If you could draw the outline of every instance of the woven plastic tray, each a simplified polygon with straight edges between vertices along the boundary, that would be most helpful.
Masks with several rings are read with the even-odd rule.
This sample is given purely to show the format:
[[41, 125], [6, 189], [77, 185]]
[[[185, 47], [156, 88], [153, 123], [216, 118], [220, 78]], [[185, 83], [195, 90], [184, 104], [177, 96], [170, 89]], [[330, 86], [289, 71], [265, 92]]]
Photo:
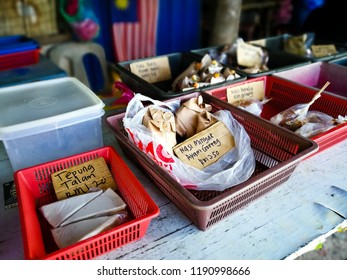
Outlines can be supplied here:
[[[115, 71], [119, 73], [121, 80], [129, 86], [134, 92], [143, 94], [159, 100], [163, 100], [189, 94], [196, 91], [198, 89], [187, 90], [180, 92], [176, 92], [172, 91], [171, 86], [173, 82], [182, 72], [188, 68], [191, 63], [201, 61], [202, 56], [190, 53], [173, 53], [171, 54], [163, 55], [152, 58], [147, 58], [129, 61], [121, 62], [113, 65]], [[168, 58], [168, 65], [171, 75], [171, 79], [167, 79], [162, 81], [151, 83], [133, 73], [130, 68], [130, 64], [137, 63], [149, 64], [152, 60], [157, 58], [161, 58], [159, 59]], [[240, 77], [236, 79], [202, 87], [198, 90], [205, 90], [215, 88], [219, 86], [230, 84], [240, 81], [245, 80], [247, 76], [236, 70]]]
[[[25, 258], [30, 259], [68, 260], [72, 259], [77, 260], [93, 259], [101, 255], [142, 238], [145, 234], [150, 223], [153, 218], [159, 215], [159, 209], [145, 190], [141, 184], [112, 146], [98, 149], [27, 168], [18, 171], [14, 174], [20, 218]], [[50, 177], [51, 173], [103, 156], [118, 187], [118, 193], [126, 203], [132, 219], [129, 221], [104, 232], [84, 240], [62, 249], [58, 249], [51, 234], [49, 225], [38, 210], [40, 206], [53, 202], [56, 198]]]
[[[107, 117], [106, 122], [114, 134], [120, 146], [131, 159], [137, 162], [144, 172], [146, 172], [160, 190], [201, 230], [206, 230], [215, 224], [269, 191], [279, 186], [288, 179], [296, 167], [304, 158], [317, 151], [318, 147], [315, 142], [298, 136], [250, 114], [226, 103], [208, 94], [201, 92], [205, 102], [212, 105], [214, 112], [220, 109], [229, 110], [237, 121], [244, 126], [249, 135], [256, 160], [256, 168], [251, 178], [243, 183], [223, 191], [199, 191], [186, 189], [182, 186], [165, 170], [160, 167], [129, 140], [123, 126], [124, 112]], [[196, 96], [200, 93], [195, 93], [179, 98], [182, 102]]]
[[[264, 105], [262, 112], [261, 117], [268, 120], [273, 116], [294, 105], [302, 103], [308, 103], [317, 92], [319, 90], [276, 76], [263, 76], [234, 84], [235, 87], [242, 85], [251, 87], [252, 83], [258, 82], [262, 82], [264, 87], [265, 96], [272, 100]], [[343, 116], [347, 115], [347, 99], [332, 94], [326, 91], [324, 91], [318, 99], [310, 106], [310, 110], [320, 111], [336, 118], [339, 114]], [[311, 140], [314, 140], [319, 146], [319, 153], [332, 146], [346, 139], [347, 135], [347, 123], [346, 123], [312, 137]], [[217, 98], [227, 102], [227, 90], [230, 86], [227, 86], [212, 90], [206, 92]]]

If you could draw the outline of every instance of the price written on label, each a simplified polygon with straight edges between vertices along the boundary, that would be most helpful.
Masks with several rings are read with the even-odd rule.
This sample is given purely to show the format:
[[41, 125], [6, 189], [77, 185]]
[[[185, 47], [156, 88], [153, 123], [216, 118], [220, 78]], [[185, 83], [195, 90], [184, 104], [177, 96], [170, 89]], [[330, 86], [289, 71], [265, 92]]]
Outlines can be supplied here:
[[337, 53], [337, 51], [335, 47], [335, 45], [331, 44], [327, 45], [312, 45], [311, 48], [314, 56], [317, 57], [322, 57], [332, 55]]
[[99, 188], [104, 190], [108, 188], [116, 189], [116, 184], [113, 178], [103, 157], [100, 157], [93, 160], [86, 162], [82, 164], [71, 167], [51, 174], [52, 183], [58, 200], [60, 200], [76, 195], [82, 194], [88, 192], [90, 188]]
[[264, 56], [262, 48], [257, 46], [254, 46], [250, 44], [242, 42], [237, 43], [237, 63], [241, 66], [249, 67], [260, 66], [263, 64], [263, 56]]
[[181, 143], [175, 146], [173, 150], [177, 157], [185, 163], [190, 165], [196, 168], [201, 170], [215, 162], [227, 152], [232, 149], [235, 145], [234, 137], [231, 134], [228, 128], [224, 124], [223, 122], [219, 121]]
[[168, 57], [166, 56], [162, 56], [164, 57], [160, 57], [149, 59], [144, 60], [137, 62], [132, 63], [129, 65], [130, 67], [131, 72], [148, 82], [150, 83], [154, 83], [171, 79], [171, 72]]
[[265, 90], [264, 81], [254, 81], [256, 82], [251, 82], [243, 84], [238, 86], [234, 86], [227, 88], [227, 97], [228, 103], [232, 104], [238, 101], [245, 100], [252, 98], [260, 100], [263, 100], [265, 97]]

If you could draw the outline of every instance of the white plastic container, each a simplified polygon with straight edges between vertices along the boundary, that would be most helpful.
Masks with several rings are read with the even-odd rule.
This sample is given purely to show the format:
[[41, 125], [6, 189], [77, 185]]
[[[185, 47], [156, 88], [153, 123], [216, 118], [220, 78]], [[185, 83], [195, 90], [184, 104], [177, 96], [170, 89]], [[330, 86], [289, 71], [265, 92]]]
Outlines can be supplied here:
[[0, 89], [0, 140], [2, 140], [14, 171], [27, 167], [98, 148], [103, 146], [101, 118], [104, 114], [104, 103], [87, 87], [76, 78], [66, 77], [24, 84]]

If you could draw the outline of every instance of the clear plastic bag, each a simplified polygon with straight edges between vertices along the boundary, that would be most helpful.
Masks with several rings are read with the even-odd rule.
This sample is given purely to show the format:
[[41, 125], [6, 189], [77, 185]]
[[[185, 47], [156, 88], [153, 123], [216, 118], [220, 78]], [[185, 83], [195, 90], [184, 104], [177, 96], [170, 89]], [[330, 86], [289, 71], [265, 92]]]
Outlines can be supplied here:
[[294, 105], [272, 117], [271, 117], [270, 121], [275, 124], [286, 128], [292, 131], [295, 131], [301, 127], [307, 122], [307, 118], [306, 118], [310, 107], [321, 95], [321, 94], [330, 83], [331, 82], [326, 82], [324, 86], [314, 95], [310, 102], [306, 103], [302, 103]]
[[142, 125], [142, 119], [147, 109], [142, 103], [150, 101], [154, 106], [158, 106], [163, 110], [169, 110], [174, 113], [180, 105], [180, 99], [175, 102], [160, 102], [138, 93], [128, 104], [123, 122], [130, 140], [147, 155], [153, 159], [157, 164], [168, 171], [182, 186], [199, 190], [213, 190], [222, 191], [241, 183], [249, 179], [253, 173], [255, 168], [255, 158], [250, 143], [250, 139], [243, 126], [234, 119], [229, 111], [223, 110], [214, 113], [214, 117], [223, 122], [234, 137], [236, 146], [225, 154], [216, 162], [201, 170], [186, 164], [177, 158], [174, 154], [169, 152], [164, 148], [165, 146], [161, 139], [153, 137], [149, 129]]
[[322, 112], [316, 111], [310, 111], [306, 114], [306, 118], [305, 118], [302, 126], [296, 130], [295, 129], [295, 133], [300, 135], [304, 137], [310, 138], [327, 131], [335, 127], [340, 124], [343, 124], [347, 122], [347, 116], [344, 117], [340, 115], [336, 118], [334, 118], [331, 116]]
[[260, 116], [262, 112], [264, 104], [265, 104], [271, 100], [271, 99], [264, 98], [263, 100], [260, 100], [256, 98], [247, 98], [249, 99], [242, 100], [232, 103], [234, 105], [253, 114], [257, 116]]

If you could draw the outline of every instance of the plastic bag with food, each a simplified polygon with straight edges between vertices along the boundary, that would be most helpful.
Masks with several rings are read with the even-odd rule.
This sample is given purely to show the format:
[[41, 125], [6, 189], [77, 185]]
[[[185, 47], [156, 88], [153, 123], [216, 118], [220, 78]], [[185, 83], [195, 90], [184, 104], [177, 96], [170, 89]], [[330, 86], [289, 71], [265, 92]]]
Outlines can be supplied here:
[[214, 190], [221, 191], [234, 186], [243, 182], [250, 178], [254, 171], [255, 167], [255, 158], [250, 143], [250, 139], [244, 127], [235, 120], [229, 111], [224, 110], [220, 110], [214, 113], [213, 117], [222, 122], [227, 128], [234, 138], [236, 146], [228, 151], [214, 163], [201, 170], [187, 164], [182, 161], [164, 147], [167, 147], [162, 138], [154, 137], [151, 131], [142, 124], [142, 119], [148, 109], [144, 104], [150, 102], [154, 106], [174, 113], [181, 105], [176, 104], [181, 100], [163, 102], [151, 99], [151, 98], [138, 93], [128, 104], [123, 122], [125, 130], [127, 131], [129, 139], [137, 147], [158, 164], [158, 168], [163, 168], [184, 187], [200, 190]]
[[263, 105], [270, 101], [272, 99], [263, 98], [265, 99], [261, 100], [257, 98], [247, 98], [249, 99], [240, 100], [233, 103], [232, 104], [257, 116], [260, 116], [262, 112], [263, 108]]
[[331, 82], [327, 82], [313, 97], [310, 102], [306, 103], [297, 104], [279, 113], [271, 118], [270, 121], [275, 124], [286, 128], [292, 131], [296, 131], [298, 129], [302, 126], [303, 126], [306, 121], [306, 116], [308, 112], [310, 107], [321, 95], [321, 94], [330, 83]]

